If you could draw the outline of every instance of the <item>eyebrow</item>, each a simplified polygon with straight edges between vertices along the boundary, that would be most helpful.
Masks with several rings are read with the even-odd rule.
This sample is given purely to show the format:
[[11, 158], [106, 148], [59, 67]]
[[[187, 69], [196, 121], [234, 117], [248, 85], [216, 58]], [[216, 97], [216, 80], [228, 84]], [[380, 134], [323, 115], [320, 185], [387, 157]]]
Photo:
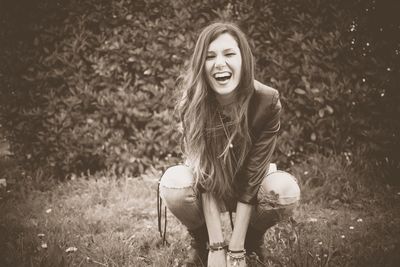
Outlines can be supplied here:
[[[233, 48], [227, 48], [223, 50], [223, 52], [234, 51], [236, 50]], [[212, 50], [208, 50], [207, 52], [209, 53], [214, 52], [216, 51]]]

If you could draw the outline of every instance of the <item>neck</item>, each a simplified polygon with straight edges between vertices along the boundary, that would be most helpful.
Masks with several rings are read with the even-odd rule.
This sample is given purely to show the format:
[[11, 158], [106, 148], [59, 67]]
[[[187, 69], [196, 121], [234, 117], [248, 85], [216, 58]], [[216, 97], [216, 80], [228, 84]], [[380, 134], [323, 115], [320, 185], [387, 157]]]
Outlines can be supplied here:
[[227, 94], [222, 94], [224, 95], [218, 94], [216, 94], [216, 98], [218, 102], [221, 106], [225, 106], [229, 105], [233, 103], [237, 100], [237, 90], [233, 90], [233, 91]]

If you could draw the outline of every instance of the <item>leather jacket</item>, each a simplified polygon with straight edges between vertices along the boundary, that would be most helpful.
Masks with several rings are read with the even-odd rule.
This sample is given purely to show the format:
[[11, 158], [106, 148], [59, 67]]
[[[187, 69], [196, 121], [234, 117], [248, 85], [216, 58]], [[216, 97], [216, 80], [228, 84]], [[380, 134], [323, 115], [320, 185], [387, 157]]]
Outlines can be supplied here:
[[255, 90], [251, 98], [249, 108], [249, 126], [252, 145], [244, 163], [237, 174], [236, 180], [238, 183], [238, 201], [250, 204], [255, 204], [258, 190], [263, 179], [268, 171], [269, 166], [274, 149], [276, 144], [277, 134], [280, 128], [280, 115], [282, 107], [279, 99], [279, 95], [278, 91], [255, 80]]

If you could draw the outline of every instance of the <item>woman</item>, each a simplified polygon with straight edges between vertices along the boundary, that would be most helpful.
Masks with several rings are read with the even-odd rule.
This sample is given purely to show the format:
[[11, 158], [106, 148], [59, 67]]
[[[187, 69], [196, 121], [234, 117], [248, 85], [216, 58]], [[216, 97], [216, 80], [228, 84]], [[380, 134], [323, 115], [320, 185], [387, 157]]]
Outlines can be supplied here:
[[[300, 191], [295, 178], [286, 172], [273, 170], [270, 163], [280, 125], [281, 106], [278, 91], [255, 81], [253, 57], [248, 43], [242, 31], [233, 23], [214, 23], [203, 29], [199, 36], [188, 68], [180, 83], [183, 93], [179, 108], [183, 131], [182, 147], [186, 158], [186, 164], [172, 167], [165, 172], [160, 182], [160, 193], [170, 211], [186, 226], [192, 238], [191, 247], [186, 264], [216, 266], [246, 266], [246, 255], [256, 255], [262, 261], [265, 257], [263, 249], [264, 235], [267, 229], [288, 216], [300, 198]], [[220, 213], [225, 211], [236, 212], [234, 227], [229, 242], [225, 243], [221, 226]]]

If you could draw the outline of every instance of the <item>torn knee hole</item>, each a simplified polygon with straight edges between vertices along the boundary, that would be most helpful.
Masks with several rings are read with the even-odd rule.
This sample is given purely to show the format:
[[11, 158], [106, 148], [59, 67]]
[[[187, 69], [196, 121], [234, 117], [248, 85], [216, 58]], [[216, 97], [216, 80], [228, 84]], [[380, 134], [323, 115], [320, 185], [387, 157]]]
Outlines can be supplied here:
[[166, 189], [189, 189], [191, 188], [191, 184], [190, 186], [183, 185], [185, 186], [171, 185], [166, 185], [162, 183], [160, 183], [160, 187], [161, 186]]

